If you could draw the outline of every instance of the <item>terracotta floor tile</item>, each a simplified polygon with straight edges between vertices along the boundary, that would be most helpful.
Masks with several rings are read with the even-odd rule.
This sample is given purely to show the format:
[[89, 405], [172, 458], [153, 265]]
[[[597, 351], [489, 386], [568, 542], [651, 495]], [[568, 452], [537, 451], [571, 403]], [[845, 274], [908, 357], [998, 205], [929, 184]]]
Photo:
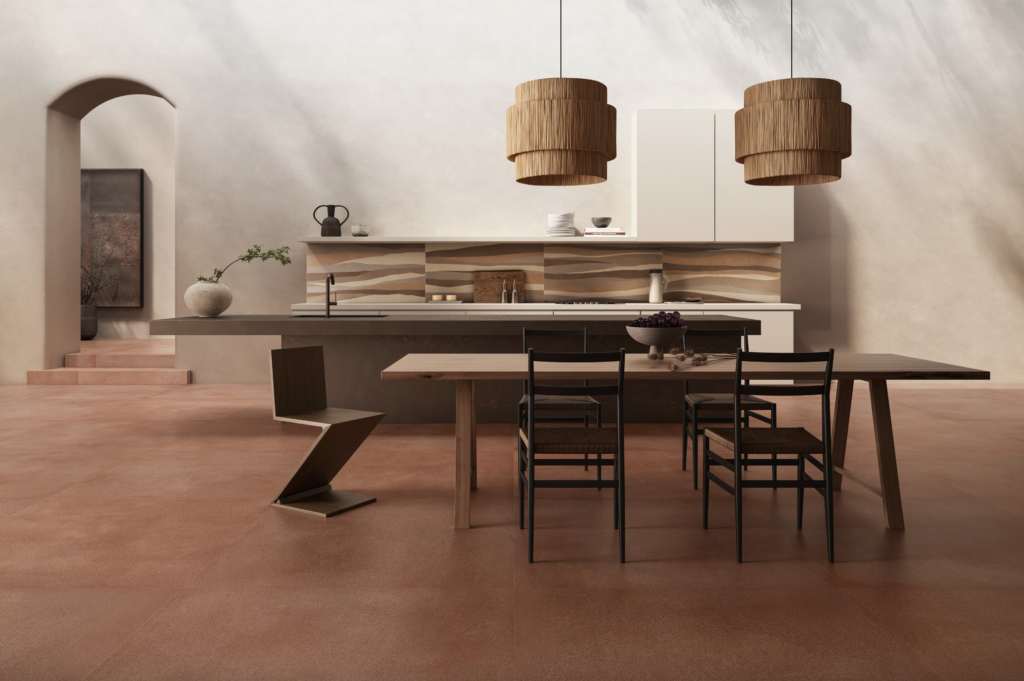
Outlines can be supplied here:
[[1018, 678], [1024, 668], [1024, 641], [1021, 636], [1024, 626], [1024, 590], [1014, 589], [852, 589], [853, 596], [947, 679], [1005, 679]]
[[0, 419], [0, 443], [5, 447], [8, 445], [3, 441], [16, 437], [21, 437], [40, 428], [40, 424], [36, 422], [32, 422], [21, 420], [6, 420]]
[[0, 458], [0, 498], [7, 499], [27, 498], [36, 499], [43, 498], [62, 491], [73, 485], [89, 480], [117, 464], [117, 460], [109, 457], [91, 457], [78, 452], [70, 452], [58, 450], [51, 452], [35, 452], [7, 454]]
[[958, 391], [924, 391], [891, 392], [890, 402], [896, 405], [909, 407], [940, 418], [961, 421], [1000, 419], [1017, 420], [1024, 405], [1019, 396], [1019, 391], [970, 390]]
[[4, 499], [0, 498], [0, 518], [16, 513], [30, 506], [37, 501], [34, 499]]
[[[371, 490], [376, 494], [394, 497], [440, 497], [450, 500], [454, 494], [454, 447], [435, 450], [389, 450], [368, 446], [359, 449], [337, 478], [340, 488], [356, 487]], [[478, 451], [478, 494], [487, 497], [512, 498], [514, 491], [514, 466], [511, 453], [502, 451]]]
[[267, 384], [191, 384], [175, 389], [171, 392], [161, 393], [160, 396], [173, 400], [184, 400], [193, 401], [197, 399], [247, 399], [251, 400], [264, 399], [269, 402], [272, 396], [271, 386]]
[[[1019, 547], [1003, 555], [996, 542], [971, 540], [970, 533], [956, 533], [941, 529], [917, 529], [900, 532], [842, 528], [836, 535], [836, 563], [829, 567], [832, 575], [846, 587], [959, 588], [1024, 588], [1024, 563]], [[825, 536], [822, 530], [804, 530], [808, 543], [823, 545]]]
[[[4, 402], [2, 419], [6, 421], [21, 422], [38, 422], [42, 421], [63, 422], [79, 420], [94, 420], [101, 417], [124, 402], [119, 400], [115, 403], [104, 404], [84, 397], [76, 400], [62, 399], [48, 399], [43, 397], [28, 399], [12, 399]], [[51, 390], [75, 389], [79, 386], [35, 386]]]
[[2, 454], [16, 454], [26, 452], [49, 453], [57, 452], [80, 453], [91, 458], [106, 457], [112, 460], [124, 460], [139, 452], [152, 450], [190, 440], [200, 441], [202, 422], [176, 420], [141, 422], [120, 420], [115, 413], [113, 418], [59, 422], [43, 422], [4, 441]]
[[561, 678], [598, 679], [671, 679], [688, 678], [711, 679], [938, 679], [906, 644], [899, 640], [850, 595], [837, 590], [772, 589], [750, 590], [637, 589], [601, 590], [563, 589], [527, 589], [516, 593], [516, 677], [523, 680]]
[[[950, 456], [968, 456], [973, 452], [1021, 452], [1024, 448], [1019, 440], [976, 424], [985, 422], [955, 421], [940, 418], [930, 420], [894, 422], [894, 439], [898, 453], [905, 452], [935, 453]], [[874, 445], [873, 429], [869, 418], [859, 422], [851, 419], [851, 436], [862, 443]]]
[[1018, 494], [1008, 497], [1000, 497], [988, 496], [987, 501], [996, 507], [1007, 511], [1020, 517], [1024, 517], [1024, 498]]
[[735, 563], [735, 535], [733, 527], [714, 529], [632, 529], [627, 518], [626, 547], [627, 564], [618, 563], [618, 533], [610, 527], [603, 529], [544, 527], [535, 530], [534, 564], [527, 563], [527, 530], [517, 530], [516, 553], [517, 558], [516, 583], [518, 589], [572, 588], [615, 589], [633, 588], [748, 589], [780, 588], [837, 589], [841, 586], [812, 558], [815, 553], [825, 556], [825, 544], [806, 547], [804, 538], [794, 531], [763, 529], [744, 533], [744, 564]]
[[270, 503], [295, 471], [301, 457], [290, 453], [262, 452], [205, 452], [190, 450], [169, 455], [164, 452], [140, 453], [131, 459], [111, 465], [88, 479], [66, 487], [55, 496], [61, 498], [128, 499], [156, 498], [173, 499], [237, 500]]
[[[970, 426], [988, 432], [997, 432], [1002, 435], [1024, 441], [1024, 419], [976, 419], [968, 422]], [[1024, 454], [1024, 445], [1020, 449]]]
[[509, 501], [479, 501], [473, 506], [473, 530], [454, 532], [451, 500], [410, 500], [379, 497], [377, 502], [326, 520], [283, 509], [272, 509], [196, 578], [189, 586], [241, 586], [371, 588], [507, 588], [511, 586], [515, 552], [512, 507]]
[[179, 452], [205, 452], [212, 453], [223, 451], [306, 452], [319, 434], [318, 430], [293, 424], [274, 422], [253, 425], [252, 421], [225, 419], [203, 421], [166, 421], [168, 425], [181, 423], [189, 425], [188, 431], [179, 436], [166, 439], [157, 427], [163, 421], [149, 421], [145, 425], [153, 428], [154, 438], [160, 442], [160, 450], [168, 453]]
[[89, 677], [90, 681], [200, 679], [211, 681], [257, 678], [272, 681], [305, 681], [318, 678], [451, 680], [512, 679], [513, 596], [511, 589], [187, 589], [181, 592]]
[[[92, 678], [242, 679], [342, 678], [802, 678], [1009, 678], [1021, 663], [1016, 635], [1024, 598], [1024, 415], [1024, 390], [894, 389], [890, 391], [907, 530], [886, 531], [879, 497], [848, 480], [836, 498], [836, 559], [827, 564], [821, 496], [808, 491], [802, 532], [795, 528], [795, 490], [747, 490], [744, 494], [744, 564], [736, 565], [733, 499], [717, 486], [711, 490], [709, 531], [701, 529], [701, 494], [681, 469], [679, 424], [627, 424], [627, 565], [618, 564], [611, 490], [539, 490], [537, 504], [536, 564], [526, 563], [526, 532], [518, 529], [514, 424], [481, 424], [478, 429], [479, 489], [473, 493], [473, 530], [453, 531], [454, 429], [451, 424], [380, 424], [332, 486], [378, 497], [378, 503], [327, 520], [267, 507], [317, 436], [318, 429], [272, 421], [269, 386], [181, 386], [0, 386], [0, 612], [25, 622], [10, 635], [0, 622], [0, 678], [80, 678], [102, 661]], [[867, 389], [856, 386], [846, 465], [870, 479], [878, 477]], [[821, 417], [811, 400], [779, 399], [780, 423], [818, 430]], [[595, 471], [542, 469], [538, 475], [594, 479]], [[747, 473], [767, 479], [767, 468]]]
[[[151, 398], [163, 395], [169, 391], [173, 396], [181, 387], [174, 386], [78, 386], [74, 389], [68, 388], [54, 390], [52, 386], [39, 386], [2, 384], [0, 388], [0, 402], [31, 400], [36, 403], [47, 400], [60, 400], [72, 402], [80, 402], [85, 401], [108, 404], [114, 401], [121, 401], [126, 399]], [[180, 395], [171, 399], [180, 399]]]
[[16, 681], [77, 681], [84, 678], [123, 643], [127, 638], [173, 596], [175, 589], [146, 589], [0, 588], [0, 676]]
[[15, 587], [71, 586], [90, 587], [147, 587], [182, 586], [204, 568], [263, 513], [276, 512], [262, 504], [248, 502], [157, 499], [62, 499], [51, 498], [36, 503], [20, 512], [0, 519], [0, 586]]
[[[252, 415], [256, 415], [253, 399], [226, 398], [214, 400], [207, 399], [181, 400], [156, 399], [127, 401], [118, 407], [118, 417], [126, 421], [175, 420], [205, 421], [220, 419], [237, 415], [242, 409], [253, 408]], [[272, 417], [269, 406], [261, 412], [264, 417]]]

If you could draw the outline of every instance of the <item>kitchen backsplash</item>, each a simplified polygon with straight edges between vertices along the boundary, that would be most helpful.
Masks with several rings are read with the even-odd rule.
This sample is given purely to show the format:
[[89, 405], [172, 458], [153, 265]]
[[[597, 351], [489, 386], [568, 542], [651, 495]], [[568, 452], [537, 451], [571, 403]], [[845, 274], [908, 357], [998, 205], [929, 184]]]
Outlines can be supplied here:
[[525, 272], [526, 282], [525, 302], [569, 302], [574, 301], [647, 302], [650, 270], [662, 268], [667, 282], [665, 301], [681, 301], [687, 297], [698, 297], [707, 302], [780, 302], [781, 280], [781, 246], [776, 244], [683, 245], [616, 245], [583, 243], [533, 244], [483, 243], [412, 244], [353, 244], [307, 244], [307, 302], [324, 302], [326, 274], [334, 273], [338, 302], [408, 303], [426, 301], [432, 293], [456, 294], [460, 300], [472, 302], [473, 272], [484, 270], [516, 270]]
[[324, 302], [326, 290], [325, 282], [327, 274], [334, 273], [336, 298], [338, 302], [412, 303], [425, 301], [425, 254], [423, 244], [360, 244], [354, 243], [341, 246], [307, 244], [307, 302]]
[[755, 245], [731, 244], [727, 245], [713, 245], [665, 246], [662, 250], [662, 262], [667, 284], [665, 299], [669, 301], [680, 301], [688, 297], [698, 297], [707, 302], [744, 302], [781, 303], [781, 245]]
[[544, 253], [545, 284], [544, 291], [545, 302], [597, 301], [608, 302], [647, 302], [649, 293], [650, 283], [649, 270], [662, 268], [662, 249], [658, 245], [638, 247], [615, 247], [567, 244], [547, 244]]
[[426, 244], [426, 289], [427, 299], [433, 294], [456, 294], [459, 300], [473, 302], [473, 271], [523, 271], [525, 275], [525, 293], [524, 302], [545, 302], [545, 248], [543, 244], [528, 244], [502, 243], [496, 244], [474, 243], [456, 243], [452, 244]]

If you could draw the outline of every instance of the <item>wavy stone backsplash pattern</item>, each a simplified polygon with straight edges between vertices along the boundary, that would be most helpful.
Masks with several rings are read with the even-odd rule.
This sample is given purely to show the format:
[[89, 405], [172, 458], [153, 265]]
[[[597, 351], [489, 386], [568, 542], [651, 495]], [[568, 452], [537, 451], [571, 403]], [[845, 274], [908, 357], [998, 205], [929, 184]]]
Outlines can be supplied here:
[[662, 267], [662, 250], [661, 246], [625, 247], [591, 245], [547, 244], [544, 253], [545, 285], [544, 296], [546, 302], [568, 302], [582, 300], [609, 302], [647, 302], [649, 293], [650, 283], [649, 270]]
[[425, 302], [431, 293], [456, 294], [460, 300], [472, 302], [473, 270], [518, 270], [526, 272], [526, 302], [569, 302], [574, 301], [647, 302], [651, 269], [662, 269], [668, 283], [664, 300], [675, 303], [689, 297], [698, 297], [707, 302], [781, 302], [781, 246], [773, 244], [685, 245], [616, 245], [580, 243], [561, 244], [511, 244], [477, 243], [432, 244], [307, 244], [307, 302], [324, 302], [324, 276], [334, 272], [336, 299], [341, 302], [394, 303]]
[[523, 271], [525, 275], [525, 297], [523, 302], [544, 302], [545, 290], [545, 252], [543, 244], [508, 244], [467, 243], [463, 244], [426, 244], [426, 299], [430, 299], [431, 294], [456, 294], [459, 300], [473, 302], [473, 271]]
[[729, 245], [664, 246], [662, 257], [667, 284], [665, 301], [680, 301], [689, 297], [699, 297], [705, 302], [745, 302], [774, 303], [781, 302], [781, 245]]
[[415, 303], [425, 301], [425, 256], [423, 244], [353, 244], [338, 245], [307, 244], [307, 282], [306, 301], [323, 303], [325, 298], [325, 280], [327, 274], [333, 273], [335, 278], [332, 294], [337, 302], [398, 303]]

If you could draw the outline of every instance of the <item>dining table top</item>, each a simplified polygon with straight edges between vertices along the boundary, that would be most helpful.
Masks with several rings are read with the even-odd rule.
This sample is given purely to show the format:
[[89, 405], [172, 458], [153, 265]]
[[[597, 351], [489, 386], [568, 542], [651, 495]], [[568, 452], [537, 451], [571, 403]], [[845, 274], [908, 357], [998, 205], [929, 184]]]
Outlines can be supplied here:
[[[381, 380], [525, 380], [527, 376], [527, 356], [522, 353], [447, 353], [441, 354], [410, 353], [382, 371]], [[851, 353], [838, 354], [834, 356], [832, 379], [838, 380], [989, 380], [991, 374], [987, 371], [895, 354]], [[651, 360], [646, 354], [632, 353], [625, 356], [625, 378], [631, 380], [726, 380], [735, 378], [735, 354], [710, 355], [706, 364], [695, 366], [692, 359], [684, 359], [666, 355], [662, 360]], [[771, 363], [743, 362], [743, 379], [785, 380], [821, 380], [824, 376], [824, 363]], [[536, 362], [534, 374], [545, 379], [568, 380], [581, 378], [600, 379], [616, 379], [618, 363], [554, 363]]]

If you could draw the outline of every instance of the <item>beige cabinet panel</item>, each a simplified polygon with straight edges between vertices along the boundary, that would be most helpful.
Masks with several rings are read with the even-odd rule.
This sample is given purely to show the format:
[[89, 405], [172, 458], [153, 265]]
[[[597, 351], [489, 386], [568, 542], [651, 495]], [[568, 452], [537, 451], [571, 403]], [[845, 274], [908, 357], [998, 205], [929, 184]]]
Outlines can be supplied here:
[[643, 241], [666, 242], [674, 241], [711, 242], [715, 240], [715, 163], [714, 110], [664, 110], [642, 109], [636, 111], [633, 120], [632, 178], [633, 184], [633, 225], [637, 237]]
[[717, 110], [715, 116], [715, 240], [719, 242], [791, 242], [794, 238], [794, 187], [769, 187], [748, 185], [744, 181], [743, 166], [735, 161], [735, 110]]

